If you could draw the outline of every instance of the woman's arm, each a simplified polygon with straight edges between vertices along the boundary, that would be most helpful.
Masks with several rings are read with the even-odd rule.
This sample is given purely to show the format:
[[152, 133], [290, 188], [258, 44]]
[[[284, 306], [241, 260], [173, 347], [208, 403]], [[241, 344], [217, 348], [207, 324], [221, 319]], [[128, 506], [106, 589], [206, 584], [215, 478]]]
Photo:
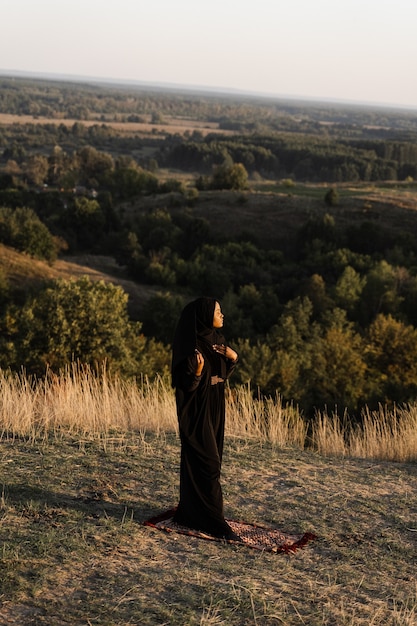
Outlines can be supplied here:
[[200, 382], [204, 366], [204, 357], [197, 349], [194, 354], [190, 356], [181, 363], [179, 364], [178, 381], [177, 387], [178, 386], [184, 391], [190, 392], [195, 390], [198, 386]]

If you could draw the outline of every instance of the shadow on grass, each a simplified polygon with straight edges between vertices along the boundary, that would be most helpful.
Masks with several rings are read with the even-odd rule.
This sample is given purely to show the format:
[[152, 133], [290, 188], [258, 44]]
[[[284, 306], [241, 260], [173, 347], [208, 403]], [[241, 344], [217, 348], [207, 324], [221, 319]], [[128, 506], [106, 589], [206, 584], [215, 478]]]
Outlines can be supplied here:
[[140, 524], [157, 513], [156, 505], [152, 503], [147, 504], [115, 502], [111, 500], [99, 491], [85, 491], [76, 496], [72, 496], [64, 492], [53, 491], [37, 486], [25, 484], [11, 484], [4, 486], [2, 497], [5, 502], [24, 512], [30, 511], [51, 511], [55, 509], [76, 511], [83, 514], [87, 517], [98, 519], [103, 518], [111, 518], [122, 523], [126, 518]]

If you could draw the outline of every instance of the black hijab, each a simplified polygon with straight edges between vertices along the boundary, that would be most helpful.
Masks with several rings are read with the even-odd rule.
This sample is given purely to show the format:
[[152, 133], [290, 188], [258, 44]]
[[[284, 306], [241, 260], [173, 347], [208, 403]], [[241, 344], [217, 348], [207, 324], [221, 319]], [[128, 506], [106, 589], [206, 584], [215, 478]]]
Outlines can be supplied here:
[[210, 364], [211, 375], [217, 375], [225, 379], [226, 371], [226, 359], [214, 351], [212, 346], [215, 344], [225, 344], [225, 339], [223, 334], [213, 327], [213, 320], [215, 307], [217, 300], [209, 297], [200, 297], [185, 306], [180, 316], [174, 336], [173, 345], [172, 366], [171, 370], [172, 376], [172, 385], [176, 387], [176, 374], [178, 366], [188, 357], [194, 355], [196, 350], [200, 351], [203, 355], [205, 360]]

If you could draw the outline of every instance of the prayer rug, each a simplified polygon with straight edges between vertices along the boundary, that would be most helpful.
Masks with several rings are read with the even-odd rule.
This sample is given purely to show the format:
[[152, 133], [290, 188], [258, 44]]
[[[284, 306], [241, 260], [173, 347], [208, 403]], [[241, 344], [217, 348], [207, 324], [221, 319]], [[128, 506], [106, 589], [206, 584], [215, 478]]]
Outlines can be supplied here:
[[307, 532], [302, 535], [295, 535], [281, 532], [280, 530], [266, 527], [255, 524], [235, 521], [227, 519], [226, 520], [234, 532], [241, 538], [241, 542], [219, 538], [206, 533], [183, 526], [173, 521], [173, 516], [176, 509], [170, 509], [160, 515], [145, 521], [144, 525], [168, 532], [174, 532], [207, 540], [246, 546], [258, 550], [276, 553], [294, 553], [299, 549], [303, 548], [308, 542], [317, 538], [315, 534]]

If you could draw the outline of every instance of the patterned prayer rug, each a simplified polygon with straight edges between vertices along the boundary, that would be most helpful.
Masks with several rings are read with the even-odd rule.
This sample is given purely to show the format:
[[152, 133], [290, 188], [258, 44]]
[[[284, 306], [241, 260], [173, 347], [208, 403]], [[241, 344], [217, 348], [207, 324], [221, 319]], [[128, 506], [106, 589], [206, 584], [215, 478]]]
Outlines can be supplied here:
[[200, 531], [191, 529], [181, 525], [173, 521], [173, 516], [176, 509], [170, 509], [160, 515], [145, 521], [144, 525], [168, 532], [175, 532], [207, 540], [246, 546], [255, 549], [269, 552], [290, 554], [305, 546], [308, 542], [318, 538], [314, 534], [308, 532], [302, 535], [295, 535], [284, 533], [279, 530], [258, 525], [230, 520], [226, 520], [234, 532], [241, 538], [242, 542], [221, 539]]

